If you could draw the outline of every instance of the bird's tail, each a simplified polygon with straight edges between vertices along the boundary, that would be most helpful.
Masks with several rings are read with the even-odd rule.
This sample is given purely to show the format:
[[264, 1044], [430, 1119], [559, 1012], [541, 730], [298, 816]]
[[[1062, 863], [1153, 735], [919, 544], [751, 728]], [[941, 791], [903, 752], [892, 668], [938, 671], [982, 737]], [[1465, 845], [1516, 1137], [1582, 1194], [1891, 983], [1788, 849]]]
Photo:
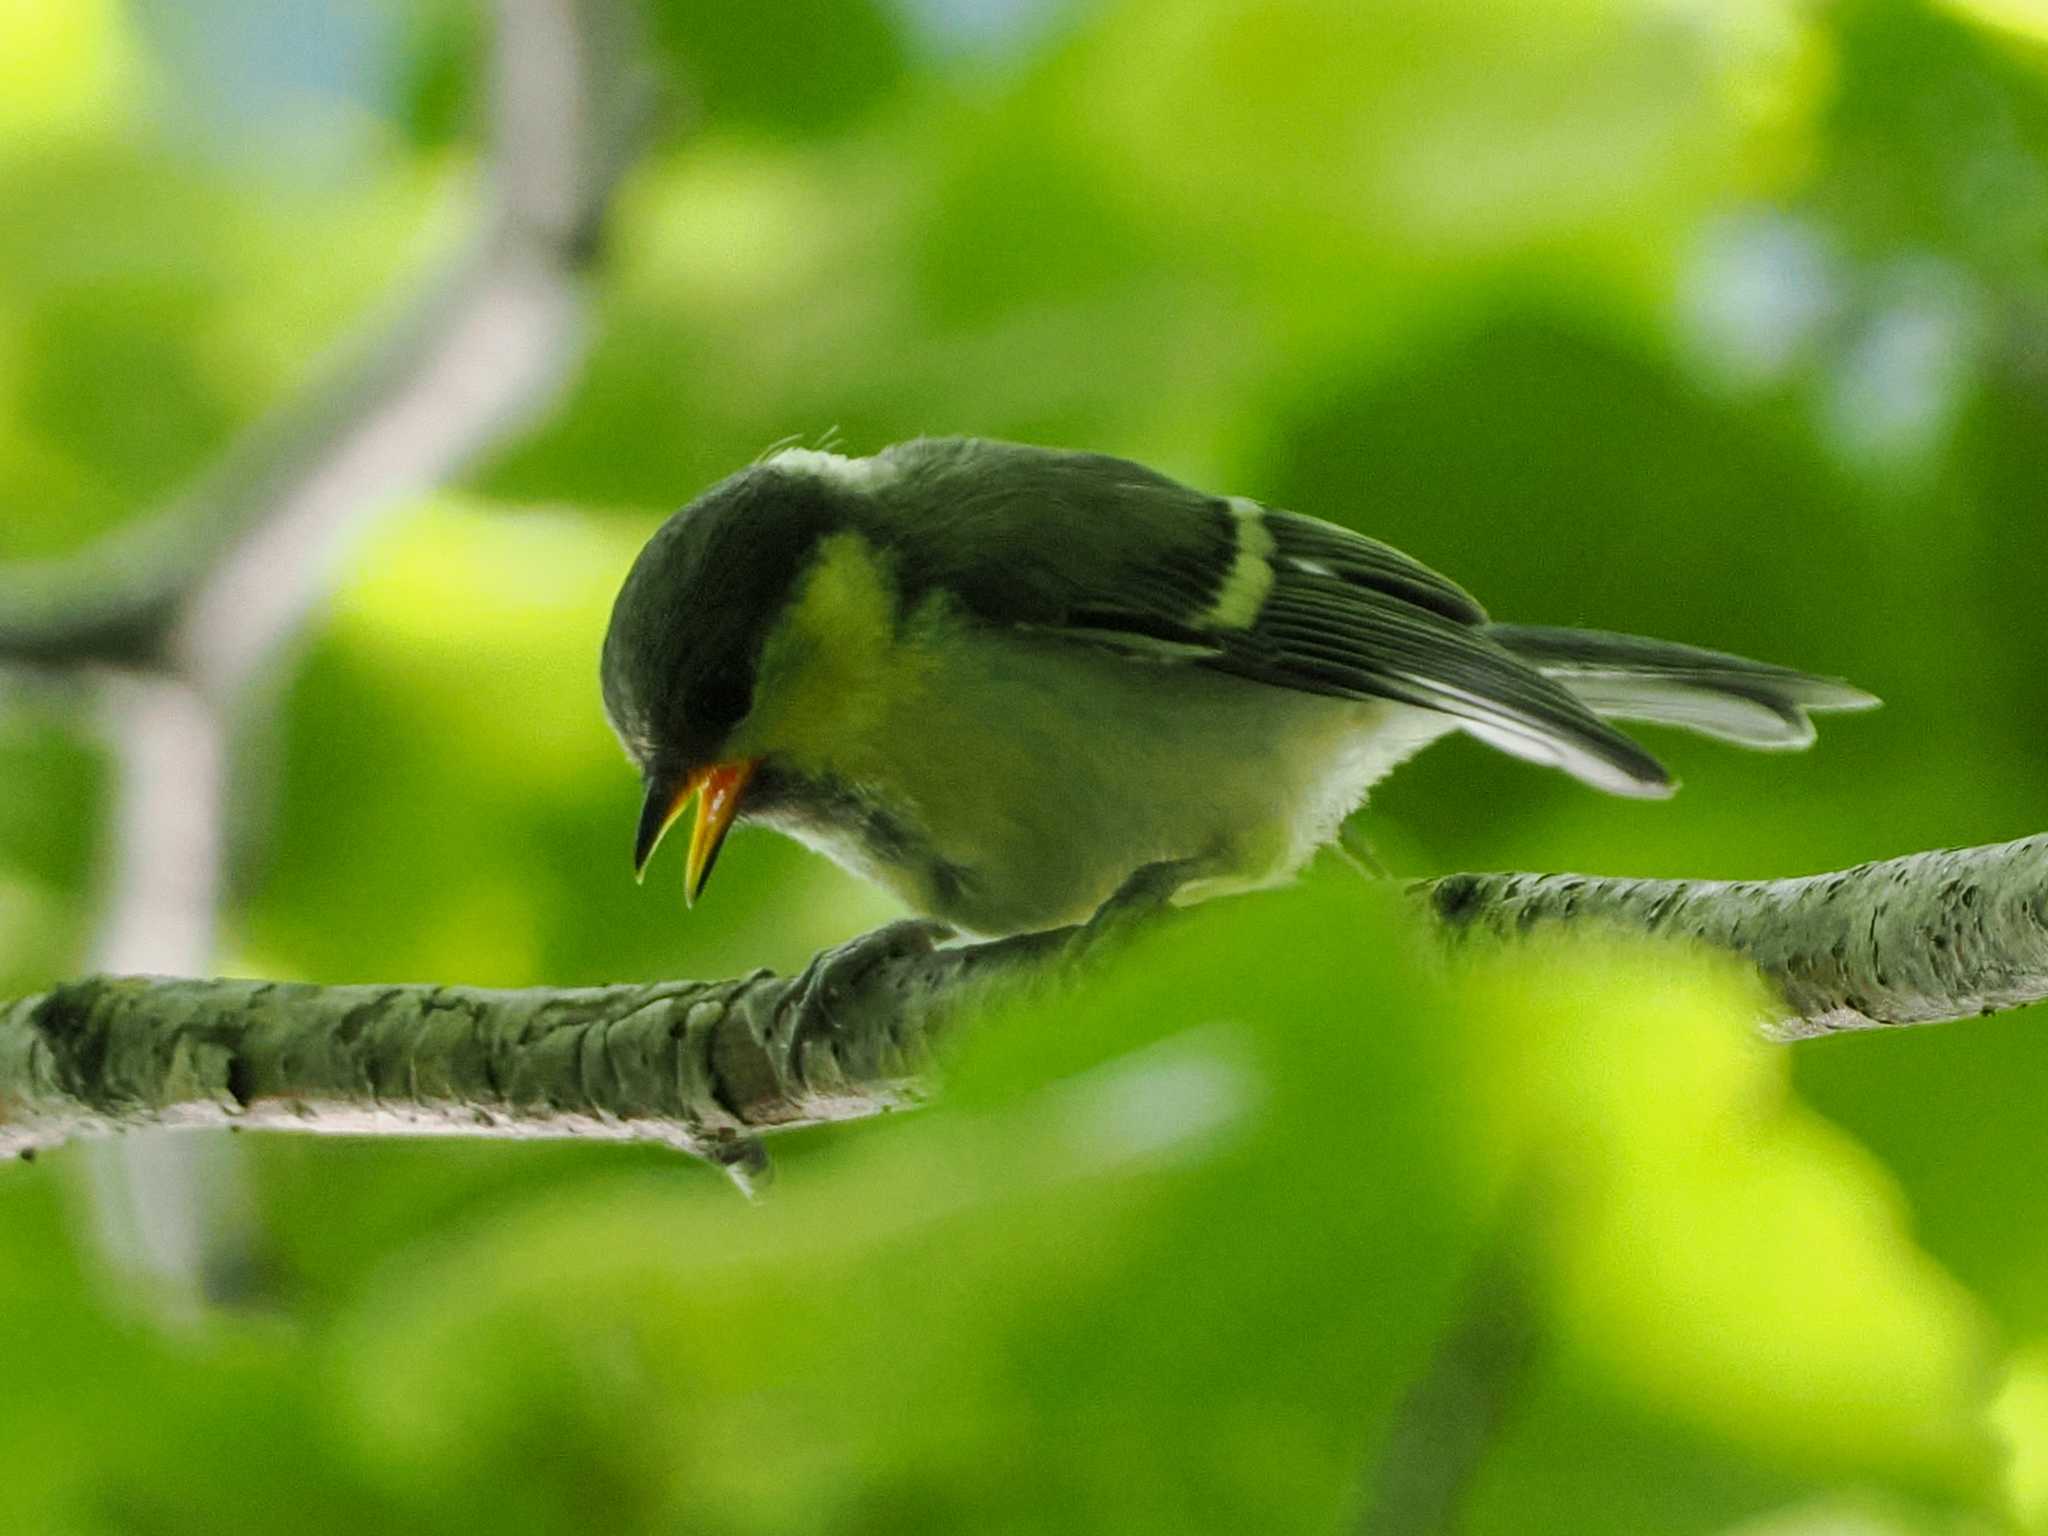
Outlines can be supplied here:
[[1843, 681], [1682, 644], [1629, 635], [1567, 628], [1495, 624], [1487, 629], [1491, 639], [1557, 682], [1600, 717], [1679, 727], [1747, 747], [1769, 750], [1798, 750], [1814, 741], [1813, 712], [1871, 709], [1881, 701]]

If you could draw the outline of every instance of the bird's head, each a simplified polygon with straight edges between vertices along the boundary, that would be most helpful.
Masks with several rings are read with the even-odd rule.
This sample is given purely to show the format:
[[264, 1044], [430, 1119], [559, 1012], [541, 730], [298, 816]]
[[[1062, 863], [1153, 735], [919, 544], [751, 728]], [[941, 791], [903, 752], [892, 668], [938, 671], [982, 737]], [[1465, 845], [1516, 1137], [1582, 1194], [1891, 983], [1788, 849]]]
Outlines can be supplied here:
[[829, 536], [847, 525], [849, 486], [772, 460], [725, 479], [671, 517], [641, 551], [616, 600], [602, 652], [602, 694], [612, 726], [644, 779], [645, 795], [633, 852], [636, 873], [642, 872], [665, 832], [695, 797], [698, 805], [688, 858], [686, 897], [693, 902], [706, 881], [755, 771], [776, 744], [763, 719], [783, 712], [760, 707], [801, 665], [805, 638], [791, 629], [791, 614]]

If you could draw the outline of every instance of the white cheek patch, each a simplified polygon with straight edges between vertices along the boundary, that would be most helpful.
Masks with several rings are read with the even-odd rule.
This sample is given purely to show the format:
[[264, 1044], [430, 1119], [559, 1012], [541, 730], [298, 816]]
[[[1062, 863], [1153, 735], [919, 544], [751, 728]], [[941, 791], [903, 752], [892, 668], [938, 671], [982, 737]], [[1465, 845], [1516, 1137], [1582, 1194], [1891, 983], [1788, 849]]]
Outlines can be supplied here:
[[1270, 560], [1278, 546], [1265, 524], [1263, 507], [1247, 498], [1233, 496], [1227, 503], [1235, 521], [1236, 553], [1216, 599], [1196, 622], [1201, 628], [1247, 629], [1256, 619], [1274, 584], [1275, 576]]
[[785, 448], [769, 456], [764, 462], [781, 469], [810, 475], [854, 488], [870, 488], [890, 478], [895, 468], [880, 456], [852, 458], [833, 452], [802, 448]]

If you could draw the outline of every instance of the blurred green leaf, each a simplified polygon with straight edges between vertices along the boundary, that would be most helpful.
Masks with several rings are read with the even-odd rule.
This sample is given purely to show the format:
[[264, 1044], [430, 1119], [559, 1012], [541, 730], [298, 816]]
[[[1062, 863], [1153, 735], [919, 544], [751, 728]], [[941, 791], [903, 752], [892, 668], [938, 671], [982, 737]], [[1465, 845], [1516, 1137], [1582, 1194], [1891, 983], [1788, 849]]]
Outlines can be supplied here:
[[408, 45], [400, 50], [401, 76], [399, 98], [403, 125], [414, 144], [433, 149], [453, 144], [480, 130], [485, 111], [481, 75], [488, 41], [483, 7], [452, 0], [415, 1], [399, 8], [401, 24], [408, 28]]
[[1630, 1392], [1787, 1463], [1903, 1475], [1954, 1491], [1981, 1489], [1994, 1465], [1986, 1420], [1995, 1357], [1978, 1308], [1912, 1241], [1896, 1186], [1856, 1143], [1788, 1097], [1786, 1052], [1759, 1039], [1749, 1022], [1763, 1013], [1752, 977], [1688, 967], [1681, 953], [1561, 956], [1538, 968], [1515, 956], [1480, 970], [1478, 1009], [1498, 1025], [1476, 1043], [1470, 1112], [1500, 1166], [1533, 1185], [1547, 1280], [1563, 1336]]
[[71, 0], [57, 7], [34, 0], [0, 0], [0, 125], [0, 159], [21, 148], [39, 147], [122, 115], [143, 66], [120, 0]]
[[[1347, 1502], [1398, 1391], [1425, 1355], [1470, 1219], [1444, 1199], [1439, 1038], [1424, 1026], [1415, 981], [1385, 963], [1384, 919], [1355, 883], [1247, 912], [1205, 914], [1146, 946], [1106, 984], [982, 1027], [956, 1066], [943, 1105], [854, 1141], [756, 1211], [721, 1193], [632, 1184], [533, 1210], [447, 1248], [428, 1269], [368, 1298], [335, 1347], [350, 1417], [369, 1450], [416, 1490], [448, 1480], [512, 1524], [595, 1497], [602, 1519], [651, 1528], [675, 1518], [727, 1531], [1331, 1529]], [[1290, 946], [1317, 963], [1272, 964]]]
[[889, 8], [869, 0], [791, 0], [767, 7], [746, 0], [657, 0], [649, 6], [652, 36], [685, 93], [689, 119], [781, 134], [815, 134], [841, 127], [860, 112], [888, 99], [904, 77], [906, 58], [896, 21]]
[[81, 964], [94, 926], [95, 858], [104, 844], [102, 765], [67, 720], [40, 709], [10, 708], [0, 693], [0, 807], [0, 990], [0, 996], [32, 990]]
[[[959, 15], [886, 3], [718, 4], [652, 11], [668, 137], [630, 180], [595, 273], [588, 366], [535, 432], [458, 488], [392, 512], [241, 744], [226, 966], [292, 977], [565, 983], [793, 966], [890, 909], [833, 867], [765, 832], [736, 836], [708, 902], [685, 914], [673, 865], [634, 887], [626, 860], [638, 785], [603, 724], [593, 673], [612, 590], [658, 517], [791, 432], [864, 451], [919, 432], [969, 431], [1113, 451], [1382, 535], [1464, 580], [1504, 618], [1639, 629], [1846, 674], [1888, 700], [1793, 759], [1656, 736], [1687, 788], [1673, 805], [1620, 804], [1464, 743], [1448, 743], [1377, 793], [1367, 826], [1400, 871], [1506, 865], [1769, 876], [2040, 828], [2048, 546], [2048, 76], [2033, 10], [2006, 0], [1580, 0], [1553, 5], [1132, 0]], [[2048, 1071], [2032, 1015], [1768, 1051], [1744, 1037], [1741, 996], [1681, 962], [1563, 954], [1450, 989], [1410, 973], [1374, 902], [1350, 878], [1211, 908], [1129, 954], [1109, 980], [976, 1031], [930, 1113], [786, 1139], [767, 1206], [743, 1208], [715, 1175], [650, 1148], [259, 1141], [250, 1163], [274, 1230], [283, 1316], [158, 1338], [109, 1293], [65, 1194], [77, 1156], [0, 1173], [0, 1530], [42, 1533], [372, 1528], [431, 1532], [1341, 1529], [1363, 1506], [1402, 1395], [1429, 1370], [1481, 1249], [1513, 1248], [1544, 1335], [1465, 1494], [1473, 1533], [1967, 1532], [2041, 1527], [2048, 1227], [2033, 1219]], [[210, 41], [183, 11], [177, 61], [119, 5], [0, 1], [0, 560], [66, 550], [165, 501], [322, 364], [390, 285], [446, 256], [476, 191], [465, 161], [485, 114], [486, 8], [436, 1], [389, 15], [398, 51], [249, 154], [191, 133], [234, 68], [327, 78], [283, 28]], [[63, 692], [0, 713], [0, 975], [24, 991], [76, 970], [97, 919], [108, 835], [96, 722]]]

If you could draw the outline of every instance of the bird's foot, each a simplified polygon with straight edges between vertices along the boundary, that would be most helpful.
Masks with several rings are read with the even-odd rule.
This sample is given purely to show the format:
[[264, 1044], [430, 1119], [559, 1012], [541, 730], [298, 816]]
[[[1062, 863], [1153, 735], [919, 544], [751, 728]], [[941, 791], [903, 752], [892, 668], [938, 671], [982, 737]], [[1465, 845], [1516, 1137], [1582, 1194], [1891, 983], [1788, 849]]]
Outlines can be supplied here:
[[758, 1200], [774, 1177], [774, 1166], [760, 1137], [750, 1134], [736, 1133], [712, 1142], [705, 1153], [706, 1158], [725, 1173], [742, 1194], [750, 1200]]
[[[805, 1046], [837, 1028], [837, 1012], [865, 986], [876, 968], [928, 953], [955, 933], [948, 925], [925, 919], [898, 920], [819, 954], [791, 985], [768, 1025], [767, 1044], [783, 1053], [784, 1071], [792, 1080], [805, 1069]], [[773, 1165], [759, 1137], [737, 1130], [719, 1137], [702, 1150], [707, 1159], [723, 1170], [749, 1199], [759, 1198], [773, 1178]]]
[[859, 985], [878, 966], [928, 953], [957, 936], [956, 930], [939, 920], [913, 917], [894, 920], [822, 953], [806, 969], [803, 988], [827, 1001]]
[[1362, 826], [1353, 818], [1340, 823], [1335, 851], [1362, 876], [1370, 880], [1386, 880], [1392, 878], [1391, 873], [1373, 852]]
[[783, 1016], [790, 1021], [787, 1049], [793, 1056], [805, 1039], [833, 1028], [835, 1011], [864, 987], [876, 969], [929, 953], [957, 935], [952, 927], [932, 919], [908, 918], [891, 922], [817, 955], [794, 983]]
[[1074, 950], [1077, 959], [1092, 960], [1123, 943], [1170, 909], [1173, 897], [1191, 881], [1203, 875], [1206, 861], [1193, 858], [1152, 862], [1136, 869], [1081, 927]]

